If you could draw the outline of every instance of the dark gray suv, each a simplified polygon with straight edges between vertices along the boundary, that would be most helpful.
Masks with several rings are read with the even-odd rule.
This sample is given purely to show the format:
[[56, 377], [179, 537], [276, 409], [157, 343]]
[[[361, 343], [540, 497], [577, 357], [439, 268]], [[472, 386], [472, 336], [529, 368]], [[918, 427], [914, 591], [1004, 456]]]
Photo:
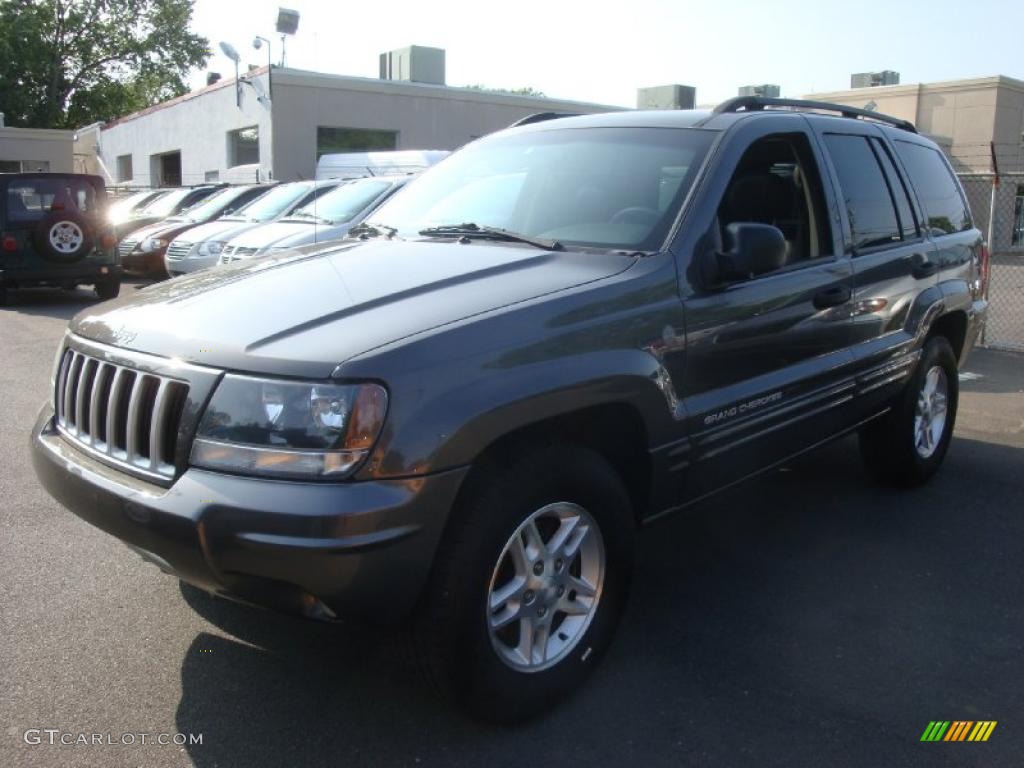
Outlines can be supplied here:
[[148, 288], [73, 320], [54, 369], [52, 400], [42, 410], [32, 438], [36, 473], [51, 494], [82, 518], [117, 537], [165, 570], [211, 591], [321, 619], [360, 614], [379, 621], [411, 619], [424, 666], [441, 690], [485, 717], [510, 721], [537, 712], [580, 683], [607, 650], [626, 601], [638, 528], [838, 436], [859, 431], [865, 459], [875, 475], [893, 484], [918, 485], [938, 469], [950, 441], [957, 407], [958, 366], [972, 347], [985, 317], [983, 244], [954, 175], [936, 145], [899, 120], [834, 105], [740, 98], [709, 112], [635, 112], [534, 121], [474, 142], [424, 174], [353, 231], [354, 239], [196, 274]]

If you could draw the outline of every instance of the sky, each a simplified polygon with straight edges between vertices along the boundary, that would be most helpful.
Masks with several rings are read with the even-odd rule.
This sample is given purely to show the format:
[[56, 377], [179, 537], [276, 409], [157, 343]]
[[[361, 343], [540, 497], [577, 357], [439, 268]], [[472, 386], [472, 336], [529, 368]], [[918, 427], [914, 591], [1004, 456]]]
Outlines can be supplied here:
[[[697, 104], [713, 104], [735, 95], [740, 85], [774, 83], [789, 97], [848, 88], [850, 73], [888, 69], [900, 71], [902, 83], [928, 82], [1003, 74], [1024, 80], [1024, 3], [1019, 0], [766, 0], [762, 2], [639, 0], [611, 3], [570, 0], [512, 0], [502, 3], [456, 0], [398, 0], [353, 3], [330, 0], [283, 0], [301, 14], [297, 35], [287, 40], [287, 66], [343, 75], [378, 77], [378, 54], [412, 44], [446, 48], [447, 84], [457, 86], [477, 84], [501, 88], [533, 87], [553, 97], [635, 108], [637, 87], [678, 83], [697, 87]], [[206, 69], [232, 75], [234, 65], [219, 51], [218, 42], [229, 41], [242, 55], [243, 63], [266, 64], [268, 49], [253, 50], [252, 39], [258, 34], [271, 39], [274, 64], [279, 63], [281, 40], [274, 30], [279, 0], [196, 0], [192, 30], [210, 39], [214, 53]], [[205, 70], [194, 72], [189, 85], [200, 88], [205, 83]]]

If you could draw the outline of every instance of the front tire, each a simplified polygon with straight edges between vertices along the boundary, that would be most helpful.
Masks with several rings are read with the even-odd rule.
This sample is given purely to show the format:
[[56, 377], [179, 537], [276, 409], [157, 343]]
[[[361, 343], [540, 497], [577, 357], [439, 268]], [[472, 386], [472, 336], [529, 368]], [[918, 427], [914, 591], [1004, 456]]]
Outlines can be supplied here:
[[923, 484], [938, 470], [945, 456], [952, 438], [958, 403], [959, 383], [956, 357], [948, 340], [942, 336], [934, 336], [926, 343], [917, 367], [906, 388], [889, 413], [865, 427], [860, 433], [860, 447], [863, 460], [870, 473], [882, 482], [907, 487]]
[[516, 453], [499, 468], [486, 468], [472, 476], [447, 531], [417, 619], [417, 653], [435, 687], [483, 719], [506, 723], [521, 720], [550, 707], [583, 682], [608, 648], [626, 602], [633, 564], [634, 528], [629, 496], [613, 468], [599, 455], [587, 448], [561, 445]]
[[111, 280], [95, 284], [94, 288], [97, 296], [100, 300], [109, 300], [115, 298], [119, 295], [121, 284], [121, 280]]

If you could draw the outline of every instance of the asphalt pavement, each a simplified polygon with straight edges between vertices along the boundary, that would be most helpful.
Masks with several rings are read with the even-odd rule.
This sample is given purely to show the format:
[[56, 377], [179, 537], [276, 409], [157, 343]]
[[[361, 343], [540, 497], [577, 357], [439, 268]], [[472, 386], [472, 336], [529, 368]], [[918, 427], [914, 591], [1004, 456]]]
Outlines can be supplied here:
[[[631, 604], [612, 649], [587, 686], [547, 716], [513, 729], [482, 725], [441, 704], [416, 679], [399, 637], [351, 624], [321, 625], [244, 607], [181, 585], [51, 500], [34, 480], [27, 448], [30, 427], [47, 392], [55, 348], [70, 315], [94, 301], [82, 288], [78, 292], [25, 291], [0, 312], [0, 716], [0, 766], [389, 766], [892, 766], [1020, 766], [1024, 740], [1024, 357], [980, 349], [965, 368], [958, 433], [942, 472], [926, 487], [906, 493], [880, 488], [865, 478], [853, 439], [836, 443], [643, 532]], [[986, 743], [920, 742], [933, 720], [998, 721]], [[155, 744], [160, 734], [201, 735], [202, 744]]]

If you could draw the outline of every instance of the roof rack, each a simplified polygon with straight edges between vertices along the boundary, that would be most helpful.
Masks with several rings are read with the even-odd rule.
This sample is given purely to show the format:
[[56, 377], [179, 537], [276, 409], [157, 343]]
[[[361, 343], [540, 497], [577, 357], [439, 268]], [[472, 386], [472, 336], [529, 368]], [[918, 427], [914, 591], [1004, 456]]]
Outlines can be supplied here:
[[809, 100], [774, 98], [755, 96], [734, 97], [714, 107], [714, 113], [733, 113], [741, 111], [762, 111], [769, 107], [787, 107], [797, 109], [837, 112], [843, 117], [852, 118], [864, 118], [888, 124], [909, 132], [918, 133], [912, 122], [880, 113], [839, 104]]
[[526, 116], [508, 126], [509, 128], [513, 128], [554, 119], [580, 116], [574, 113], [541, 112]]

